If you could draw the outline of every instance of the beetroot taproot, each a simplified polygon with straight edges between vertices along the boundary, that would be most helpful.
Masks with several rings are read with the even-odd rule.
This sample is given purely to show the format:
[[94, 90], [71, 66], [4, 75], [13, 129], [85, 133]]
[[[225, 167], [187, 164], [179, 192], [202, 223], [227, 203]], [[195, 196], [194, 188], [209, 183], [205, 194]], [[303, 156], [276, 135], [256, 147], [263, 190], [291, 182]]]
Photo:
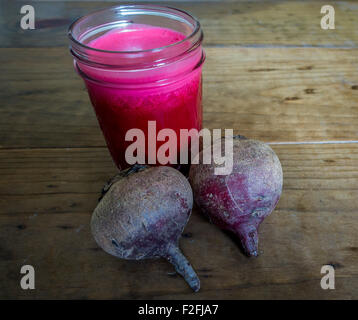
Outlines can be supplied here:
[[182, 275], [192, 289], [197, 292], [200, 287], [200, 282], [193, 268], [181, 252], [178, 246], [181, 234], [190, 216], [193, 204], [193, 197], [190, 185], [186, 178], [176, 169], [169, 167], [152, 167], [136, 165], [119, 173], [104, 189], [105, 193], [92, 214], [91, 225], [92, 233], [98, 245], [108, 253], [122, 259], [131, 259], [138, 260], [142, 259], [163, 257], [173, 264], [177, 272]]
[[[221, 228], [232, 232], [238, 236], [247, 255], [258, 256], [258, 228], [261, 223], [274, 209], [279, 200], [282, 191], [283, 177], [281, 165], [277, 156], [270, 146], [262, 142], [245, 138], [241, 136], [236, 136], [233, 141], [233, 171], [227, 175], [215, 175], [213, 170], [219, 166], [214, 163], [210, 164], [193, 164], [190, 169], [189, 179], [193, 189], [195, 202], [205, 214], [209, 216], [210, 220]], [[225, 143], [222, 138], [221, 145], [222, 154]], [[199, 156], [201, 160], [204, 149]]]

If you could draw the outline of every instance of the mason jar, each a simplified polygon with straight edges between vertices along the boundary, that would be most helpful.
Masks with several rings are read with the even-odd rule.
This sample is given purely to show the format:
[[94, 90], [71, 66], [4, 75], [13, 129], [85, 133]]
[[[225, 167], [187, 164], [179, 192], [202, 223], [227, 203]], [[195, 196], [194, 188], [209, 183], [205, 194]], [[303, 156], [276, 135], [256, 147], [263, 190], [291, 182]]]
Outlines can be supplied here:
[[[70, 49], [73, 56], [75, 69], [84, 80], [100, 126], [113, 159], [119, 169], [123, 169], [132, 164], [126, 157], [126, 150], [138, 137], [134, 138], [131, 129], [136, 129], [143, 132], [145, 140], [144, 152], [145, 162], [152, 164], [158, 150], [163, 143], [171, 143], [177, 149], [177, 155], [171, 159], [169, 165], [179, 163], [179, 153], [191, 144], [180, 140], [180, 130], [202, 129], [202, 68], [205, 56], [202, 46], [203, 34], [199, 21], [191, 15], [181, 10], [157, 5], [121, 5], [97, 11], [76, 20], [69, 28]], [[149, 135], [157, 134], [163, 129], [168, 129], [176, 134], [177, 140], [160, 139], [155, 141]]]

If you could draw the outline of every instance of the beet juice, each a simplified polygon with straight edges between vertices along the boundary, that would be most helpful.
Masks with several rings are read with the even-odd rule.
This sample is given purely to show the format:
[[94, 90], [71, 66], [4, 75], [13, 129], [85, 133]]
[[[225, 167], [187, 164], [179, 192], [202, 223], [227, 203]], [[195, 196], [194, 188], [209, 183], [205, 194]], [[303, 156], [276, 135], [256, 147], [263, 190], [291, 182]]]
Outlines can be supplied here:
[[[204, 54], [201, 44], [203, 36], [198, 21], [183, 11], [159, 6], [148, 5], [133, 5], [114, 7], [96, 12], [75, 21], [70, 28], [71, 51], [75, 59], [75, 67], [84, 80], [110, 152], [117, 166], [122, 169], [128, 166], [125, 156], [126, 149], [133, 141], [125, 141], [126, 134], [130, 129], [139, 128], [147, 135], [148, 129], [148, 121], [155, 121], [157, 132], [162, 129], [172, 129], [176, 133], [178, 156], [182, 145], [180, 138], [180, 129], [202, 129], [202, 86], [201, 71], [204, 58]], [[148, 160], [148, 144], [145, 145], [146, 161]], [[156, 142], [156, 151], [164, 141]]]

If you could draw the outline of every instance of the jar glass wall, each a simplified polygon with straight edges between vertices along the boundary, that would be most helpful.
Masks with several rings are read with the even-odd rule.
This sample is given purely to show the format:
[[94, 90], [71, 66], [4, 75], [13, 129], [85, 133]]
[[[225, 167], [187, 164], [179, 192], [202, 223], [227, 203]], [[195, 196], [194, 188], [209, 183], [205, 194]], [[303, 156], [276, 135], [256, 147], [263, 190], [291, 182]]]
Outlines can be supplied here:
[[[117, 166], [122, 170], [128, 166], [125, 156], [125, 151], [132, 142], [125, 139], [126, 134], [130, 129], [139, 128], [147, 135], [148, 129], [148, 121], [155, 121], [155, 133], [162, 129], [172, 129], [176, 133], [178, 154], [185, 144], [180, 139], [180, 129], [202, 129], [202, 67], [205, 57], [202, 45], [203, 34], [198, 21], [190, 15], [180, 10], [166, 7], [150, 5], [129, 5], [113, 7], [98, 11], [78, 19], [70, 26], [69, 35], [75, 68], [84, 80], [93, 106], [111, 154]], [[156, 148], [150, 150], [146, 144], [145, 156], [147, 162], [151, 152], [156, 152], [164, 141], [156, 143]]]

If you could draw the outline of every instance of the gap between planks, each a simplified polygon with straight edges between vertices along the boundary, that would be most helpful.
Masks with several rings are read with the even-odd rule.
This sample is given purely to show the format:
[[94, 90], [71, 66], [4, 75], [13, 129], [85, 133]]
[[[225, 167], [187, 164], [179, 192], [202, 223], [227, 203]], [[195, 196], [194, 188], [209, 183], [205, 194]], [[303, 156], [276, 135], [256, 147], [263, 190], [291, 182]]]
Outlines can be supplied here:
[[262, 44], [258, 43], [248, 44], [236, 44], [232, 45], [222, 44], [209, 44], [211, 43], [205, 44], [206, 43], [203, 44], [204, 48], [244, 48], [267, 49], [274, 49], [278, 48], [283, 49], [289, 48], [287, 49], [295, 48], [293, 49], [304, 48], [314, 48], [337, 49], [342, 49], [346, 50], [353, 49], [357, 49], [358, 47], [354, 42], [352, 45], [344, 45], [320, 44], [316, 45], [310, 44], [301, 44], [303, 45], [290, 44], [284, 45], [286, 44]]
[[[205, 40], [203, 46], [205, 50], [205, 48], [233, 48], [231, 49], [240, 48], [244, 48], [267, 49], [286, 49], [315, 48], [332, 49], [351, 50], [358, 49], [358, 45], [354, 43], [351, 45], [343, 45], [321, 44], [317, 45], [309, 44], [305, 44], [301, 45], [297, 44], [286, 44], [288, 45], [280, 44], [264, 44], [260, 43], [246, 44], [219, 44], [205, 43]], [[68, 48], [68, 45], [43, 46], [28, 46], [24, 47], [12, 46], [4, 46], [0, 45], [0, 49], [32, 49], [55, 48]]]
[[292, 142], [288, 141], [284, 142], [266, 142], [267, 144], [272, 145], [292, 145], [311, 144], [351, 144], [358, 143], [358, 140], [344, 140], [342, 141], [302, 141]]
[[[291, 141], [275, 142], [265, 142], [266, 144], [271, 145], [304, 145], [331, 144], [357, 144], [358, 140], [341, 140], [336, 141], [295, 141], [289, 142]], [[5, 148], [1, 148], [0, 146], [0, 152], [3, 151], [11, 151], [32, 150], [37, 150], [64, 149], [68, 150], [85, 149], [107, 149], [107, 146], [78, 146], [76, 147], [33, 147]]]

